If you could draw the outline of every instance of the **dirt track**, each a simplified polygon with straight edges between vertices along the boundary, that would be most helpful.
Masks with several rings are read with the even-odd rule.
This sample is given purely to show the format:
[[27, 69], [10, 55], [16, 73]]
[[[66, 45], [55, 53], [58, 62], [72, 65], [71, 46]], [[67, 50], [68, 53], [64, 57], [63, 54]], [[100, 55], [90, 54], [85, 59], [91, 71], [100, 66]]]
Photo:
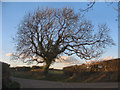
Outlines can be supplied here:
[[51, 81], [37, 80], [23, 79], [19, 78], [11, 77], [11, 79], [16, 81], [20, 83], [21, 84], [21, 88], [118, 88], [118, 83], [111, 82], [107, 83], [67, 83], [57, 82]]

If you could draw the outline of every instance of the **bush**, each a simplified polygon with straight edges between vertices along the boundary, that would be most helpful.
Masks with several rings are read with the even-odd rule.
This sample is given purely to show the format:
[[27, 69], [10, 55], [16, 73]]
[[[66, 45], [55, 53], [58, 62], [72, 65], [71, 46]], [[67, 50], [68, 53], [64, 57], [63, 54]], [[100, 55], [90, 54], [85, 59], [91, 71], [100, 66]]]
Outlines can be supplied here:
[[10, 78], [10, 72], [9, 65], [5, 63], [2, 63], [2, 86], [3, 90], [5, 88], [19, 88], [20, 87], [19, 83], [15, 82], [13, 82]]
[[85, 72], [92, 73], [101, 72], [99, 73], [104, 72], [118, 72], [118, 68], [119, 70], [118, 65], [118, 64], [120, 61], [120, 59], [114, 59], [110, 60], [98, 62], [93, 63], [88, 65], [84, 64], [77, 66], [78, 65], [73, 66], [65, 67], [63, 69], [64, 74], [67, 75], [71, 76], [72, 75], [75, 73], [79, 74], [83, 74], [84, 75], [83, 73]]
[[[63, 71], [65, 75], [69, 75], [70, 76], [73, 75], [75, 72], [76, 74], [82, 74], [86, 72], [90, 72], [90, 70], [89, 69], [87, 69], [87, 66], [85, 64], [77, 66], [76, 64], [75, 66], [65, 67], [65, 68], [63, 68]], [[89, 71], [88, 70], [89, 70]]]

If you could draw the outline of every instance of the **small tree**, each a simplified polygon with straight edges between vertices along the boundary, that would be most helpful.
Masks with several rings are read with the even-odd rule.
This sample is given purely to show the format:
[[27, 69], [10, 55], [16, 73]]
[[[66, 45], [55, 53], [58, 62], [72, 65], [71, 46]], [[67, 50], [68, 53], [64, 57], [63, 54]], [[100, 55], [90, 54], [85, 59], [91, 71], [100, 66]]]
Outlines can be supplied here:
[[88, 21], [80, 17], [80, 15], [74, 12], [74, 9], [69, 8], [57, 9], [49, 8], [43, 9], [39, 9], [39, 8], [33, 13], [29, 13], [29, 14], [25, 16], [24, 20], [19, 24], [18, 31], [15, 38], [14, 37], [16, 44], [16, 50], [15, 59], [20, 59], [24, 61], [25, 62], [30, 62], [28, 63], [35, 61], [38, 63], [45, 63], [44, 70], [45, 73], [48, 73], [48, 70], [51, 64], [51, 63], [55, 62], [55, 59], [59, 57], [62, 54], [72, 55], [75, 54], [82, 59], [86, 59], [87, 60], [98, 57], [103, 53], [103, 49], [107, 47], [108, 45], [112, 45], [114, 44], [113, 41], [108, 34], [109, 30], [109, 29], [106, 24], [98, 26], [98, 30], [94, 31], [94, 28], [90, 21]]

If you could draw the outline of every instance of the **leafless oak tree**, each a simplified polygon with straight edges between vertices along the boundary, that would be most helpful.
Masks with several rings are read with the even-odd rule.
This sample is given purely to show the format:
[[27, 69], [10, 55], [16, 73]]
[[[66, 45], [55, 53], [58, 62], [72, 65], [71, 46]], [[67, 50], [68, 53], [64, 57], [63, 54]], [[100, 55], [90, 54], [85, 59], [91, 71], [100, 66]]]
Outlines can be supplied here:
[[16, 57], [16, 59], [20, 59], [24, 61], [25, 62], [31, 62], [35, 61], [38, 63], [45, 63], [44, 70], [45, 73], [48, 73], [48, 70], [51, 64], [51, 63], [55, 62], [56, 57], [57, 58], [62, 54], [71, 55], [75, 54], [82, 59], [84, 59], [88, 60], [93, 58], [98, 57], [103, 53], [104, 48], [105, 48], [109, 45], [114, 45], [113, 41], [108, 34], [109, 30], [110, 30], [107, 26], [106, 24], [98, 26], [98, 30], [94, 30], [94, 28], [91, 22], [81, 18], [80, 15], [74, 12], [74, 9], [69, 8], [65, 7], [67, 8], [59, 9], [47, 8], [43, 9], [39, 9], [39, 8], [33, 13], [29, 13], [29, 14], [25, 16], [24, 20], [19, 24], [18, 31], [14, 39], [15, 39], [16, 45], [16, 51], [17, 51], [15, 55]]

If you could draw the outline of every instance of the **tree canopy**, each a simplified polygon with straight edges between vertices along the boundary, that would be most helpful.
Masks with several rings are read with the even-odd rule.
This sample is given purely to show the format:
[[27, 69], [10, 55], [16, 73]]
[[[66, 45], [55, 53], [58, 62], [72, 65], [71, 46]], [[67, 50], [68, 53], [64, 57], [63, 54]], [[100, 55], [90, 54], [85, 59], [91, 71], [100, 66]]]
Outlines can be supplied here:
[[106, 48], [108, 46], [114, 45], [113, 41], [109, 35], [109, 30], [110, 30], [106, 24], [100, 25], [98, 25], [98, 29], [96, 30], [94, 29], [94, 25], [89, 21], [85, 19], [82, 18], [79, 13], [75, 13], [74, 9], [70, 8], [64, 8], [60, 9], [54, 8], [50, 8], [46, 7], [48, 8], [42, 9], [38, 8], [38, 9], [33, 12], [35, 13], [30, 13], [25, 16], [23, 20], [19, 25], [17, 33], [14, 39], [16, 43], [16, 50], [15, 59], [20, 59], [24, 61], [25, 62], [31, 62], [35, 61], [38, 63], [45, 63], [44, 71], [47, 72], [48, 72], [48, 68], [50, 67], [51, 63], [55, 62], [55, 59], [59, 57], [61, 54], [72, 55], [76, 54], [76, 55], [82, 59], [90, 60], [90, 59], [98, 57], [103, 53], [105, 47]]

